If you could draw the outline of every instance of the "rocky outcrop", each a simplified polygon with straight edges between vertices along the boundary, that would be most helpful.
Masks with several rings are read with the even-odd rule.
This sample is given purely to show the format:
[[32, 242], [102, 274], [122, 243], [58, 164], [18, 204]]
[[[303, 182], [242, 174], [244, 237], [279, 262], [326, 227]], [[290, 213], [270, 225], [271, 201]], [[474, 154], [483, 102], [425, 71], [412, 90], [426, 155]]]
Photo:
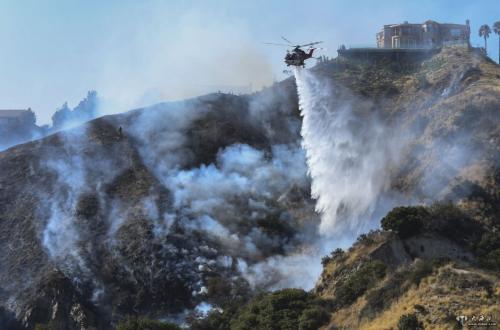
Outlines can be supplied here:
[[371, 252], [369, 256], [371, 259], [378, 260], [382, 262], [392, 269], [396, 269], [402, 265], [408, 265], [412, 260], [412, 256], [407, 251], [406, 246], [406, 242], [402, 242], [396, 235], [392, 234], [388, 240], [380, 244], [380, 246]]
[[433, 259], [431, 258], [441, 259], [445, 258], [459, 263], [463, 262], [469, 264], [474, 262], [475, 260], [474, 254], [468, 249], [444, 237], [434, 234], [425, 234], [408, 238], [404, 240], [404, 246], [409, 256], [413, 259], [417, 258], [426, 259]]

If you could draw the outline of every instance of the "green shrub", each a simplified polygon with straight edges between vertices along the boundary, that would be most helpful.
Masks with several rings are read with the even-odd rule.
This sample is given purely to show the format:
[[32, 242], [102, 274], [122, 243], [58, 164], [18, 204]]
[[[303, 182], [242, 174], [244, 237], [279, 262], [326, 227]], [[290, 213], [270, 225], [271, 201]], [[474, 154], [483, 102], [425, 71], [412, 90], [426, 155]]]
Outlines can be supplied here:
[[421, 230], [425, 221], [429, 218], [429, 213], [425, 207], [419, 206], [411, 206], [409, 207], [397, 207], [390, 211], [381, 221], [382, 228], [385, 230], [390, 230], [394, 231], [402, 238], [406, 238], [418, 234]]
[[419, 285], [422, 279], [432, 274], [434, 267], [433, 261], [427, 260], [417, 260], [414, 265], [412, 271], [408, 272], [408, 277], [409, 281], [413, 284]]
[[238, 311], [238, 306], [233, 306], [225, 309], [222, 313], [216, 310], [209, 313], [207, 317], [201, 319], [195, 318], [188, 318], [189, 328], [192, 330], [230, 330], [230, 324], [231, 320]]
[[379, 261], [369, 261], [364, 264], [344, 281], [340, 283], [340, 284], [336, 290], [335, 297], [335, 302], [338, 307], [341, 307], [352, 304], [357, 298], [363, 294], [385, 276], [386, 272], [386, 268], [385, 264]]
[[324, 267], [329, 263], [331, 263], [329, 262], [333, 260], [332, 259], [331, 257], [327, 255], [327, 256], [322, 257], [321, 262], [322, 266]]
[[131, 317], [117, 324], [116, 330], [180, 330], [181, 328], [174, 324], [170, 323], [165, 323], [155, 320], [140, 317], [140, 318]]
[[362, 245], [369, 245], [374, 243], [376, 239], [377, 235], [381, 234], [380, 233], [380, 230], [370, 230], [368, 233], [359, 235], [356, 240], [356, 241], [353, 245], [353, 246]]
[[322, 266], [325, 267], [329, 262], [334, 260], [338, 260], [344, 257], [345, 256], [345, 252], [340, 248], [338, 248], [331, 252], [329, 256], [328, 255], [323, 257], [321, 261]]
[[303, 311], [299, 318], [299, 330], [315, 330], [322, 326], [329, 320], [330, 316], [325, 309], [319, 306], [313, 306], [308, 308]]
[[312, 294], [299, 289], [286, 289], [274, 292], [257, 296], [254, 300], [242, 308], [232, 319], [230, 323], [230, 329], [289, 329], [316, 329], [328, 321], [329, 317], [329, 312], [322, 306], [326, 303], [320, 300]]
[[500, 232], [487, 232], [482, 235], [481, 239], [477, 245], [476, 248], [476, 253], [479, 255], [485, 255], [492, 251], [497, 250], [495, 249], [500, 249]]
[[206, 278], [207, 297], [211, 303], [224, 309], [229, 306], [234, 305], [240, 305], [248, 301], [251, 296], [251, 290], [247, 281], [241, 278], [235, 279], [229, 279], [223, 276], [214, 275]]
[[361, 317], [373, 318], [378, 313], [390, 306], [394, 301], [406, 292], [408, 288], [407, 281], [410, 272], [406, 270], [397, 272], [391, 277], [387, 281], [384, 286], [378, 289], [370, 291], [366, 296], [367, 303], [361, 311]]
[[418, 86], [420, 89], [424, 89], [429, 87], [431, 85], [427, 79], [425, 74], [421, 73], [416, 75]]
[[500, 249], [497, 249], [492, 251], [485, 255], [484, 255], [479, 258], [479, 262], [480, 266], [494, 271], [500, 271]]
[[405, 314], [400, 317], [398, 324], [398, 330], [423, 330], [424, 328], [423, 323], [419, 321], [416, 315], [414, 314]]
[[53, 330], [56, 328], [54, 328], [48, 324], [42, 324], [39, 323], [35, 324], [34, 330]]
[[436, 71], [443, 67], [445, 64], [445, 60], [442, 58], [434, 57], [422, 63], [422, 71], [427, 72], [432, 71]]
[[487, 232], [482, 235], [481, 240], [477, 243], [476, 248], [476, 253], [479, 257], [479, 265], [484, 268], [496, 271], [500, 271], [500, 233], [496, 231]]
[[[54, 320], [52, 320], [47, 323], [47, 324], [36, 323], [34, 329], [35, 330], [57, 330], [62, 328], [63, 326], [59, 321], [59, 323]], [[7, 329], [11, 329], [10, 327]]]
[[419, 285], [422, 279], [432, 274], [435, 267], [440, 266], [440, 261], [430, 260], [417, 260], [413, 266], [403, 270], [400, 270], [395, 273], [385, 282], [383, 286], [367, 293], [366, 297], [367, 303], [361, 311], [361, 317], [365, 317], [369, 318], [373, 317], [378, 313], [390, 306], [394, 301], [405, 293], [412, 284]]
[[430, 215], [430, 220], [425, 225], [426, 229], [437, 233], [465, 247], [473, 248], [474, 247], [472, 243], [478, 241], [483, 233], [483, 228], [470, 218], [465, 212], [455, 205], [450, 202], [438, 202], [440, 203], [435, 203], [428, 208]]

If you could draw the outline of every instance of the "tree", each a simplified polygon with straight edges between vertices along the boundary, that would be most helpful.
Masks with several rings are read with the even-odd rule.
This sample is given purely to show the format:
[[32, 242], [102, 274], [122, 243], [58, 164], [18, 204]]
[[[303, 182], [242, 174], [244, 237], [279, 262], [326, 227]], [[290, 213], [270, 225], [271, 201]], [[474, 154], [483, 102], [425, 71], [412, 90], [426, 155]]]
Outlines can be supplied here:
[[500, 63], [500, 21], [498, 21], [493, 24], [493, 28], [494, 34], [495, 32], [498, 36], [499, 44], [499, 65]]
[[61, 108], [56, 111], [53, 115], [52, 117], [53, 127], [58, 128], [56, 129], [62, 128], [69, 117], [70, 116], [71, 110], [68, 105], [66, 101], [61, 107]]
[[479, 36], [484, 38], [485, 44], [485, 50], [487, 53], [487, 37], [488, 39], [491, 32], [491, 31], [490, 27], [486, 24], [485, 24], [481, 26], [479, 30]]
[[328, 322], [330, 315], [326, 306], [326, 302], [317, 297], [312, 293], [304, 291], [300, 289], [285, 289], [256, 296], [253, 300], [239, 309], [229, 322], [229, 327], [227, 327], [227, 319], [225, 327], [218, 326], [216, 329], [262, 329], [275, 330], [286, 329], [309, 330], [317, 329]]
[[423, 323], [419, 321], [415, 314], [405, 314], [400, 317], [398, 324], [398, 330], [423, 330], [424, 328]]
[[410, 206], [406, 207], [397, 207], [391, 210], [381, 221], [381, 225], [384, 230], [390, 230], [394, 231], [402, 238], [407, 238], [418, 234], [421, 230], [424, 224], [430, 215], [428, 210], [422, 206]]
[[63, 104], [61, 108], [56, 111], [52, 117], [53, 127], [56, 129], [61, 129], [80, 124], [86, 121], [96, 118], [98, 114], [97, 111], [99, 99], [98, 99], [96, 91], [89, 91], [85, 99], [83, 99], [72, 111], [68, 106], [67, 102]]
[[117, 324], [116, 330], [180, 330], [181, 328], [174, 324], [170, 323], [165, 323], [160, 321], [143, 318], [136, 318], [130, 317]]

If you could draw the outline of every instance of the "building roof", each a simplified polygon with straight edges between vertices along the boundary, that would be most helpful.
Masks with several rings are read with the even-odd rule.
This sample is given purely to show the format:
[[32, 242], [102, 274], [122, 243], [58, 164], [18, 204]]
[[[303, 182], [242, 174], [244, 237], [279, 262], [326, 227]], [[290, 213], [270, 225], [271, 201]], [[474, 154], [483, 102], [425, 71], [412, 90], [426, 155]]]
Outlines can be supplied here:
[[406, 21], [402, 23], [391, 24], [387, 24], [383, 26], [385, 27], [389, 27], [408, 26], [420, 26], [426, 24], [436, 24], [442, 26], [466, 26], [466, 24], [446, 23], [439, 23], [433, 20], [428, 20], [423, 23], [410, 23]]
[[413, 23], [403, 22], [405, 23], [388, 24], [383, 26], [386, 27], [391, 27], [408, 26], [420, 26], [423, 24], [419, 23]]
[[27, 114], [31, 110], [27, 109], [29, 110], [0, 110], [0, 118], [15, 118], [20, 117]]

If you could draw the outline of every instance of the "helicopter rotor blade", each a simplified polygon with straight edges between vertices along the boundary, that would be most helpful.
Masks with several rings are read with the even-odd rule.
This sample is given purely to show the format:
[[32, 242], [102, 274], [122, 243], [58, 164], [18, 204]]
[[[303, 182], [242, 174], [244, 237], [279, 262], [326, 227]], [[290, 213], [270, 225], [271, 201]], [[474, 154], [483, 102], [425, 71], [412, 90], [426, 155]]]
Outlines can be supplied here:
[[290, 45], [277, 43], [271, 43], [265, 42], [264, 44], [272, 45], [281, 46], [290, 47]]
[[294, 44], [286, 38], [282, 36], [280, 37], [290, 45], [293, 46]]
[[302, 45], [298, 46], [300, 47], [303, 47], [315, 45], [323, 42], [324, 41], [320, 41], [318, 42], [314, 42]]

